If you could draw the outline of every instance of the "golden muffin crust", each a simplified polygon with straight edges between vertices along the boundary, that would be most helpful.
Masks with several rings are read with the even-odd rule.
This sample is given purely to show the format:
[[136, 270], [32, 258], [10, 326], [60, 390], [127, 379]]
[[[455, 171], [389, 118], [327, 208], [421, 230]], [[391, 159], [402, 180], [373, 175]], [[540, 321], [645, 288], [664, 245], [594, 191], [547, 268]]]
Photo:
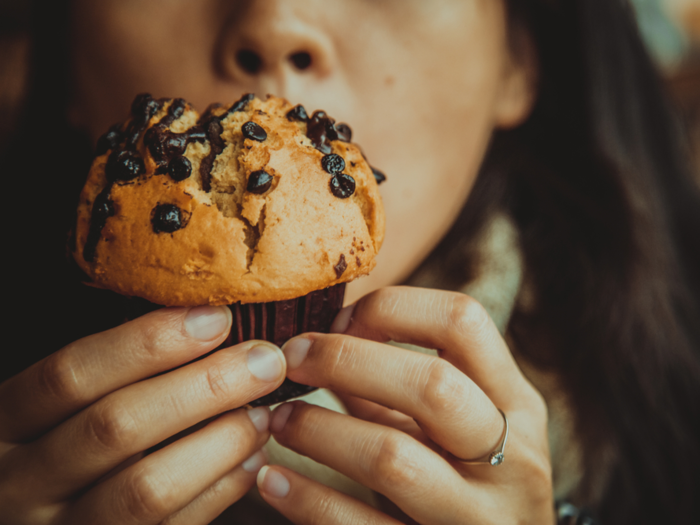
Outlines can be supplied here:
[[381, 175], [370, 167], [358, 147], [350, 142], [350, 129], [317, 111], [310, 119], [302, 107], [272, 96], [264, 102], [248, 94], [231, 106], [213, 105], [201, 116], [182, 99], [156, 99], [141, 94], [132, 105], [132, 117], [123, 125], [114, 127], [98, 141], [98, 155], [93, 163], [79, 201], [74, 258], [96, 286], [168, 306], [186, 306], [279, 301], [295, 298], [370, 273], [384, 236], [384, 215], [378, 188]]

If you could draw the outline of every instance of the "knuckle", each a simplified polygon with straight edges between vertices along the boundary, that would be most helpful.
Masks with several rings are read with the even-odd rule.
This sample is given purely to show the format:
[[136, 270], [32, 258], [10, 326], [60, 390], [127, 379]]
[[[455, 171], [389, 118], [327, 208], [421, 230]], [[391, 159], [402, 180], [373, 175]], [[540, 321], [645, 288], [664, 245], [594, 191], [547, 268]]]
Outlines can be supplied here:
[[383, 438], [371, 468], [373, 479], [376, 479], [381, 487], [399, 487], [405, 491], [414, 489], [420, 485], [420, 469], [416, 462], [415, 445], [410, 437], [400, 432], [387, 432]]
[[449, 414], [453, 415], [469, 402], [469, 389], [466, 384], [465, 377], [460, 371], [448, 362], [437, 358], [430, 366], [424, 386], [421, 390], [421, 402], [428, 412], [432, 414]]
[[16, 509], [22, 506], [23, 500], [23, 495], [21, 490], [18, 486], [16, 473], [12, 473], [16, 476], [11, 475], [7, 466], [0, 463], [0, 476], [0, 509]]
[[222, 364], [215, 362], [206, 368], [204, 373], [205, 385], [208, 395], [219, 404], [224, 403], [231, 398], [230, 387], [226, 379], [226, 375]]
[[402, 295], [396, 288], [390, 287], [385, 287], [377, 290], [366, 296], [365, 315], [376, 317], [382, 317], [393, 314], [400, 303], [402, 299]]
[[128, 516], [138, 523], [147, 522], [157, 522], [166, 517], [174, 510], [174, 497], [168, 485], [148, 470], [143, 470], [129, 479], [124, 486], [124, 504]]
[[528, 498], [535, 506], [539, 503], [551, 502], [553, 487], [552, 470], [546, 454], [532, 453], [528, 457], [523, 459], [523, 472], [526, 473], [527, 484], [530, 488]]
[[72, 405], [82, 405], [86, 400], [80, 384], [79, 375], [78, 371], [80, 367], [70, 352], [64, 351], [59, 351], [43, 360], [38, 367], [38, 376], [37, 378], [40, 392], [50, 398], [59, 399]]
[[139, 346], [144, 355], [151, 359], [158, 360], [162, 355], [163, 349], [167, 346], [164, 341], [164, 336], [162, 327], [154, 323], [149, 323], [141, 322], [136, 325], [138, 327], [136, 336], [139, 342]]
[[486, 330], [490, 322], [490, 317], [484, 307], [476, 300], [464, 294], [455, 294], [447, 322], [447, 330], [449, 335], [454, 339], [461, 339], [466, 336], [477, 337]]
[[389, 303], [389, 304], [393, 304], [396, 299], [396, 290], [392, 288], [388, 287], [384, 287], [376, 290], [372, 292], [363, 298], [368, 303], [376, 307]]
[[225, 421], [215, 421], [217, 424], [217, 431], [221, 433], [225, 438], [226, 442], [234, 444], [232, 448], [237, 453], [248, 457], [256, 452], [259, 447], [258, 440], [260, 434], [257, 432], [252, 424], [242, 423], [249, 418], [243, 417], [241, 411], [237, 411], [229, 414]]
[[140, 432], [136, 421], [128, 410], [117, 401], [108, 401], [95, 406], [87, 416], [86, 422], [88, 434], [103, 448], [110, 451], [125, 451], [135, 443]]
[[339, 515], [341, 510], [336, 497], [332, 494], [330, 490], [322, 490], [313, 501], [311, 507], [312, 511], [309, 517], [309, 525], [324, 525], [330, 523], [334, 523], [338, 522]]
[[331, 382], [349, 369], [352, 365], [353, 339], [347, 336], [333, 334], [335, 335], [326, 335], [321, 338], [323, 342], [323, 351], [317, 353], [317, 357], [320, 358], [320, 366], [322, 374]]
[[535, 417], [534, 421], [539, 421], [543, 423], [543, 427], [546, 432], [547, 425], [549, 418], [548, 408], [545, 400], [542, 394], [537, 390], [533, 388], [533, 394], [532, 405], [531, 409]]

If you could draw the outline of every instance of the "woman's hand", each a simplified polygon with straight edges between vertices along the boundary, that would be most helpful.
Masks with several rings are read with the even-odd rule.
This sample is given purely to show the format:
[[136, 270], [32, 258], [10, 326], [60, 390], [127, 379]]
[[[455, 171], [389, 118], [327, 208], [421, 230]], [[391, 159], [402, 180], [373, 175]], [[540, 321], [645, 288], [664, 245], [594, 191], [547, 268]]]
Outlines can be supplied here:
[[[148, 524], [207, 524], [248, 490], [266, 459], [260, 449], [268, 438], [269, 409], [232, 410], [275, 389], [284, 379], [285, 361], [279, 349], [268, 343], [252, 341], [228, 348], [182, 367], [220, 345], [231, 327], [231, 312], [224, 306], [162, 309], [114, 329], [71, 344], [0, 385], [0, 524]], [[206, 419], [216, 417], [210, 423], [146, 456], [144, 451]]]
[[[269, 426], [279, 443], [329, 466], [383, 494], [411, 518], [421, 524], [491, 523], [495, 524], [518, 523], [548, 524], [554, 521], [545, 406], [540, 395], [521, 374], [501, 336], [480, 304], [462, 294], [402, 287], [380, 290], [361, 299], [353, 310], [345, 309], [335, 321], [336, 335], [308, 334], [291, 340], [283, 347], [288, 365], [288, 378], [302, 383], [333, 389], [342, 395], [354, 417], [342, 415], [298, 401], [276, 408]], [[398, 523], [379, 511], [281, 467], [265, 467], [258, 476], [258, 485], [265, 500], [297, 524]], [[504, 434], [504, 419], [497, 409], [501, 408], [509, 420], [509, 434], [502, 466], [468, 465], [458, 459], [472, 460], [488, 456], [499, 444]], [[438, 349], [438, 358], [384, 344], [390, 340]]]

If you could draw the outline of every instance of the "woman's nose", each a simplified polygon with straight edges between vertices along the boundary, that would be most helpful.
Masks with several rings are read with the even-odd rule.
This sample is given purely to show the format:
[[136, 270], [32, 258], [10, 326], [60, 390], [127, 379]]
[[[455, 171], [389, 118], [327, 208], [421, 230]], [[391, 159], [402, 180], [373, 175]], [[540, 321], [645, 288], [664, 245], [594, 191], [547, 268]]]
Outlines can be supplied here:
[[258, 88], [284, 95], [293, 85], [306, 80], [317, 80], [331, 75], [334, 67], [334, 48], [332, 38], [326, 31], [322, 21], [314, 18], [314, 11], [297, 4], [315, 3], [314, 1], [264, 0], [252, 0], [242, 9], [237, 12], [234, 20], [227, 27], [222, 46], [224, 72], [231, 78]]

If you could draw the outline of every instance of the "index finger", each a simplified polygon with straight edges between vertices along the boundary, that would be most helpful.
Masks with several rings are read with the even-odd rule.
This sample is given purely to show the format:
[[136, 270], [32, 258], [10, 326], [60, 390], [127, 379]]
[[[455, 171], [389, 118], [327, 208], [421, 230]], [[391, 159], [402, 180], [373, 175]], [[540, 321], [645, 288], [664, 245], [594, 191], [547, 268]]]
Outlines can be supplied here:
[[110, 330], [81, 339], [68, 345], [0, 385], [0, 439], [9, 442], [22, 442], [37, 436], [106, 395], [127, 385], [186, 363], [210, 351], [223, 342], [231, 326], [231, 313], [227, 307], [202, 306], [191, 308], [164, 308]]
[[440, 356], [451, 363], [475, 382], [497, 406], [505, 407], [514, 399], [531, 390], [521, 373], [500, 333], [484, 309], [477, 301], [462, 293], [407, 287], [391, 287], [378, 290], [363, 297], [354, 307], [348, 307], [338, 315], [331, 331], [380, 342], [395, 341], [437, 350]]

